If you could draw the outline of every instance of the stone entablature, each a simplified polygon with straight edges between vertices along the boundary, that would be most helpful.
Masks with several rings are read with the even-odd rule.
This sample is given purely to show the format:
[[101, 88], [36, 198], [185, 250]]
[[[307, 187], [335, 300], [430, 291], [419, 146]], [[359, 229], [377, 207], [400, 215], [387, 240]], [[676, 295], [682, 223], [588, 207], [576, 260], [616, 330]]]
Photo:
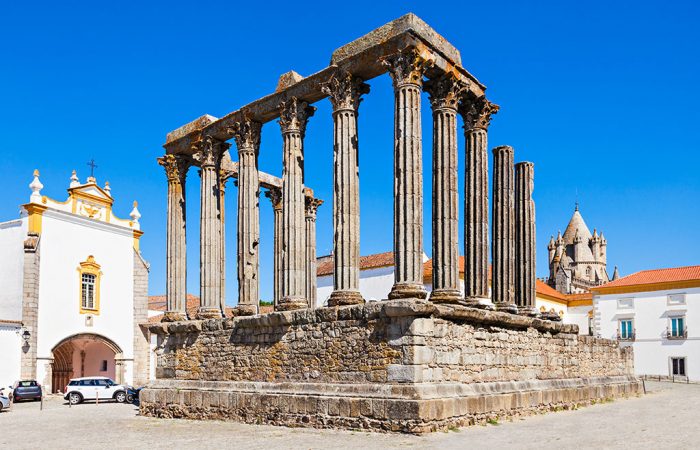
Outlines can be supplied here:
[[[620, 348], [615, 341], [577, 335], [577, 326], [500, 312], [414, 300], [395, 300], [350, 306], [279, 312], [258, 316], [155, 324], [149, 330], [158, 335], [157, 380], [143, 392], [141, 411], [147, 415], [238, 420], [307, 426], [368, 428], [419, 433], [499, 417], [588, 403], [597, 399], [637, 393], [641, 385], [632, 375], [632, 352]], [[359, 410], [342, 412], [344, 402]]]

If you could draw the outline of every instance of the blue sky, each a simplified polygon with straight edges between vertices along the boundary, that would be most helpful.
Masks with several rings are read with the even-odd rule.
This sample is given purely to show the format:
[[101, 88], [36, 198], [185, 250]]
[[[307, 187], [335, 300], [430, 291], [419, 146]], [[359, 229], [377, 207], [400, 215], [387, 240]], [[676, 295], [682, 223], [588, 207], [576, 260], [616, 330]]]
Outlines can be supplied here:
[[[461, 50], [463, 65], [488, 87], [488, 97], [503, 108], [492, 122], [488, 145], [513, 145], [518, 160], [535, 162], [535, 199], [537, 206], [538, 276], [547, 275], [546, 246], [549, 236], [566, 227], [577, 196], [588, 227], [603, 230], [608, 240], [609, 272], [617, 264], [623, 275], [647, 268], [700, 264], [700, 110], [699, 5], [695, 2], [454, 2], [351, 2], [341, 10], [326, 2], [235, 3], [211, 1], [198, 6], [191, 2], [110, 2], [4, 3], [0, 20], [0, 120], [0, 221], [18, 217], [18, 206], [28, 200], [32, 169], [40, 168], [45, 195], [63, 199], [72, 168], [84, 179], [89, 158], [96, 158], [98, 182], [110, 181], [116, 200], [115, 213], [126, 218], [133, 200], [139, 200], [144, 232], [142, 251], [151, 264], [150, 293], [164, 293], [166, 181], [157, 162], [167, 132], [207, 113], [218, 117], [274, 90], [279, 75], [291, 69], [305, 76], [324, 68], [336, 48], [411, 10]], [[359, 122], [361, 179], [361, 250], [363, 255], [392, 249], [392, 91], [388, 75], [370, 81], [372, 91], [362, 104]], [[326, 203], [318, 212], [318, 254], [326, 254], [332, 247], [332, 121], [328, 101], [321, 101], [308, 127], [306, 143], [306, 181]], [[188, 179], [188, 291], [198, 293], [198, 178], [194, 170]], [[261, 284], [263, 299], [272, 297], [272, 211], [266, 198], [262, 198]], [[276, 122], [264, 126], [260, 170], [281, 175], [281, 142]], [[228, 239], [227, 300], [235, 304], [235, 215], [229, 212]], [[430, 167], [430, 110], [424, 96], [424, 166]], [[425, 171], [425, 244], [430, 245], [430, 175]], [[226, 210], [236, 211], [235, 186], [229, 184]]]

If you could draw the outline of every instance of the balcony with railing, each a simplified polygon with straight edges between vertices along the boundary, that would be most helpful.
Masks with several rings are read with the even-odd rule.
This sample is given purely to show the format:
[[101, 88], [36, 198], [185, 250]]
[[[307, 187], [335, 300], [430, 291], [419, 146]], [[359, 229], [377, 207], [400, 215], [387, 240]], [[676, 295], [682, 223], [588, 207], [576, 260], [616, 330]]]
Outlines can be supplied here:
[[687, 332], [687, 327], [685, 327], [681, 329], [675, 329], [667, 328], [666, 331], [666, 338], [669, 340], [682, 340], [687, 339], [688, 331]]
[[629, 331], [625, 333], [624, 333], [619, 330], [617, 332], [617, 339], [620, 341], [635, 341], [636, 329], [633, 329], [630, 333]]

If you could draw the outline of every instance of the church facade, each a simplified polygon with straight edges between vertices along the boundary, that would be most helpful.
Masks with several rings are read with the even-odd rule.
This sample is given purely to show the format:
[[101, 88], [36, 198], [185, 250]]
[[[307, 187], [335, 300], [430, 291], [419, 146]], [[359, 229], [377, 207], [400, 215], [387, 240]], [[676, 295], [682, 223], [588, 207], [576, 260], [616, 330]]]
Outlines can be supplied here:
[[31, 201], [21, 206], [19, 219], [0, 223], [0, 247], [3, 257], [0, 262], [0, 346], [3, 350], [0, 367], [0, 385], [6, 386], [18, 379], [35, 379], [44, 386], [45, 392], [63, 391], [69, 379], [82, 376], [107, 376], [118, 382], [141, 384], [149, 378], [149, 338], [139, 325], [147, 322], [148, 294], [148, 265], [139, 252], [139, 244], [142, 233], [139, 222], [140, 215], [135, 202], [129, 219], [121, 219], [113, 214], [114, 201], [109, 184], [99, 187], [94, 176], [81, 183], [73, 171], [66, 201], [57, 201], [41, 195], [43, 187], [37, 170], [31, 185]]
[[[610, 281], [607, 270], [607, 242], [605, 236], [594, 229], [592, 234], [584, 221], [577, 204], [574, 212], [565, 230], [564, 235], [559, 232], [556, 239], [552, 236], [548, 244], [549, 260], [549, 276], [547, 282], [551, 287], [564, 294], [575, 294], [587, 292], [593, 287], [601, 285]], [[612, 279], [617, 279], [617, 267]]]

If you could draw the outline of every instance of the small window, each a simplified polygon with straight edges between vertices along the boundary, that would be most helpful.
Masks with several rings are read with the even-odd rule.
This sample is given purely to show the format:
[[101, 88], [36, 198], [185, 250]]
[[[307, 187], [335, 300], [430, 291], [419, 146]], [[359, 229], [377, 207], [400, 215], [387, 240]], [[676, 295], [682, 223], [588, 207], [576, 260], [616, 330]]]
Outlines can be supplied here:
[[672, 375], [677, 376], [686, 376], [685, 365], [685, 357], [671, 357], [671, 363]]
[[91, 254], [86, 261], [80, 263], [78, 269], [79, 306], [80, 306], [80, 314], [99, 315], [100, 311], [100, 283], [102, 274], [100, 265], [96, 262], [94, 257]]
[[591, 275], [592, 270], [590, 266], [589, 265], [586, 269], [586, 274], [589, 278]]
[[670, 327], [668, 337], [673, 338], [681, 338], [686, 336], [685, 322], [684, 317], [672, 317], [670, 320]]
[[617, 303], [618, 309], [626, 309], [633, 308], [634, 306], [634, 298], [621, 298], [617, 300]]
[[102, 360], [101, 367], [100, 371], [105, 372], [107, 371], [107, 367], [108, 363], [107, 360]]
[[623, 340], [634, 340], [634, 335], [633, 320], [629, 319], [620, 320], [619, 325], [619, 338]]
[[68, 385], [70, 386], [74, 386], [79, 385], [79, 382], [75, 380], [71, 380]]
[[92, 380], [80, 380], [80, 386], [91, 386], [93, 385]]
[[667, 304], [670, 305], [682, 305], [686, 304], [685, 294], [674, 294], [672, 295], [668, 295], [667, 300]]
[[94, 380], [96, 386], [108, 386], [108, 384], [107, 380], [103, 379], [96, 379], [98, 380]]

